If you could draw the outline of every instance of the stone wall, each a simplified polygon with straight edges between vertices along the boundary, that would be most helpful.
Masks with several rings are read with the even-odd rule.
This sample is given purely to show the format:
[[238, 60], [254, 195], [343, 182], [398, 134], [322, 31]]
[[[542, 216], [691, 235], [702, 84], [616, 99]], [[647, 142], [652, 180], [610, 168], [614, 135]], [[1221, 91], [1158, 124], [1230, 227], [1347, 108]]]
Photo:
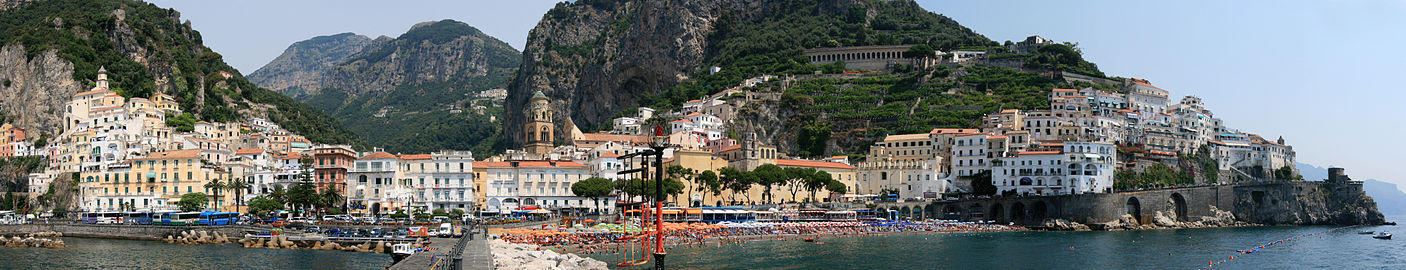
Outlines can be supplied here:
[[58, 232], [68, 237], [100, 238], [159, 241], [170, 235], [180, 235], [180, 231], [194, 230], [217, 231], [226, 235], [236, 236], [245, 234], [246, 230], [255, 230], [255, 228], [240, 226], [220, 226], [216, 227], [202, 226], [136, 226], [112, 225], [63, 224], [28, 224], [24, 225], [6, 225], [0, 226], [0, 235], [19, 235], [42, 232]]

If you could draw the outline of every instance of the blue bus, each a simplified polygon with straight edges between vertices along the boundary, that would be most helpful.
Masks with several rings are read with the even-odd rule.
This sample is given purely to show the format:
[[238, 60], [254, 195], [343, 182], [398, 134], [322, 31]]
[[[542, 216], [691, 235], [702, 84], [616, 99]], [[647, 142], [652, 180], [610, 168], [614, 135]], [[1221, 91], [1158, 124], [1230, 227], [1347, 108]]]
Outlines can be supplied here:
[[151, 225], [156, 214], [151, 212], [130, 212], [124, 213], [125, 217], [124, 221], [123, 219], [124, 224]]
[[120, 224], [122, 219], [125, 216], [119, 212], [92, 212], [88, 213], [82, 213], [82, 222], [88, 224]]
[[201, 225], [233, 225], [238, 219], [240, 214], [232, 212], [204, 212], [200, 213], [198, 224]]

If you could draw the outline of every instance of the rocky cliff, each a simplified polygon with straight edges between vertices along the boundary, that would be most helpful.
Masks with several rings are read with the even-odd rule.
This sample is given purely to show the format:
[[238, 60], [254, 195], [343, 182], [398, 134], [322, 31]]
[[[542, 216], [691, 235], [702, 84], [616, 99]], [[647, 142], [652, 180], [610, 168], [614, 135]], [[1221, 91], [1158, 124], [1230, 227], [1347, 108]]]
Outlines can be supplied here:
[[[597, 130], [620, 112], [639, 106], [668, 107], [735, 85], [743, 79], [762, 74], [789, 74], [815, 71], [800, 53], [807, 48], [896, 44], [931, 44], [938, 48], [949, 49], [967, 45], [989, 45], [994, 43], [949, 19], [925, 10], [911, 1], [841, 0], [612, 1], [611, 0], [564, 2], [547, 13], [530, 33], [519, 72], [509, 89], [505, 118], [505, 134], [520, 134], [525, 104], [533, 93], [541, 91], [552, 98], [558, 130], [567, 131], [574, 126], [586, 131]], [[519, 147], [521, 136], [507, 136], [511, 141], [505, 147]], [[763, 141], [774, 145], [777, 138], [763, 136]], [[558, 132], [558, 138], [564, 138], [568, 132]], [[712, 67], [720, 67], [720, 72], [713, 72]]]
[[366, 36], [352, 33], [342, 33], [334, 35], [316, 37], [290, 45], [279, 57], [247, 76], [250, 81], [259, 86], [291, 96], [297, 97], [307, 94], [313, 94], [322, 87], [325, 73], [353, 55], [361, 51], [372, 43], [372, 39]]
[[47, 51], [33, 58], [27, 58], [24, 46], [15, 44], [0, 47], [0, 90], [0, 107], [7, 115], [6, 120], [17, 127], [26, 129], [36, 136], [40, 134], [58, 134], [62, 119], [62, 113], [65, 109], [64, 105], [74, 94], [79, 92], [80, 85], [73, 80], [73, 64], [58, 57], [55, 51]]
[[1375, 200], [1365, 194], [1361, 183], [1350, 184], [1346, 183], [1302, 182], [1286, 184], [1270, 184], [1235, 187], [1235, 214], [1238, 219], [1246, 222], [1263, 224], [1312, 225], [1333, 225], [1380, 224], [1385, 221], [1384, 216], [1378, 209]]
[[179, 12], [139, 1], [123, 0], [49, 0], [0, 5], [9, 7], [0, 17], [0, 43], [4, 45], [0, 81], [16, 91], [6, 91], [0, 103], [7, 115], [19, 115], [20, 126], [57, 134], [56, 120], [62, 115], [64, 104], [74, 93], [91, 88], [99, 67], [108, 69], [114, 91], [127, 98], [145, 98], [157, 93], [173, 95], [183, 111], [207, 121], [226, 122], [255, 117], [269, 119], [292, 131], [317, 142], [334, 143], [352, 143], [359, 141], [344, 128], [316, 109], [249, 83], [233, 68], [224, 63], [221, 56], [203, 45], [200, 34], [191, 28], [189, 21], [182, 21]]

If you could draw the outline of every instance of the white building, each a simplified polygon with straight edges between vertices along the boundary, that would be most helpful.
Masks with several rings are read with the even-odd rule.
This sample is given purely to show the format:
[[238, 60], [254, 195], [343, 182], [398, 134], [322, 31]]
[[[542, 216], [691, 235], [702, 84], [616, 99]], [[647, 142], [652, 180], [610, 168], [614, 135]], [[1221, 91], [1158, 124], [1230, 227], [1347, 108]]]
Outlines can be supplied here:
[[429, 209], [462, 209], [468, 213], [482, 208], [474, 202], [483, 188], [476, 185], [475, 170], [476, 163], [470, 151], [461, 151], [445, 150], [429, 154], [413, 155], [404, 155], [406, 169], [405, 178], [411, 181], [410, 186], [414, 188], [409, 197], [412, 201], [411, 206]]
[[1117, 162], [1115, 146], [1109, 143], [1093, 142], [1066, 142], [1059, 151], [1030, 151], [1018, 153], [1015, 157], [1007, 157], [993, 165], [992, 181], [998, 187], [998, 194], [1012, 190], [1021, 195], [1055, 195], [1111, 192], [1115, 167]]
[[952, 163], [953, 169], [950, 171], [956, 176], [970, 176], [978, 174], [989, 169], [988, 161], [991, 157], [987, 153], [988, 148], [986, 139], [988, 134], [984, 133], [975, 133], [973, 134], [959, 134], [955, 135], [951, 146], [952, 152]]
[[613, 207], [614, 199], [600, 198], [600, 208], [596, 210], [595, 201], [591, 198], [574, 196], [570, 189], [571, 185], [590, 177], [590, 168], [585, 165], [570, 161], [535, 160], [531, 161], [519, 160], [498, 162], [476, 162], [475, 166], [484, 166], [487, 185], [485, 193], [487, 201], [484, 212], [488, 214], [507, 214], [525, 207], [538, 207], [551, 210], [576, 209], [605, 211]]

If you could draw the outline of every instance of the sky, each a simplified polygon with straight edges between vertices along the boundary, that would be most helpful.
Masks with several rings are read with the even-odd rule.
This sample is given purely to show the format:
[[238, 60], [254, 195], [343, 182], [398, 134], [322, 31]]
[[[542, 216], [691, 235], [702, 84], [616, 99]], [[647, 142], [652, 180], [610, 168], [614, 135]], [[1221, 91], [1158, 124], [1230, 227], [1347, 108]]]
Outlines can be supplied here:
[[[1323, 167], [1340, 166], [1356, 179], [1380, 179], [1406, 187], [1406, 177], [1394, 167], [1405, 161], [1406, 145], [1393, 139], [1406, 132], [1401, 121], [1406, 117], [1406, 91], [1397, 91], [1406, 81], [1406, 0], [1158, 1], [917, 0], [924, 9], [947, 16], [995, 41], [1019, 41], [1030, 35], [1079, 44], [1087, 60], [1096, 63], [1107, 75], [1148, 79], [1156, 86], [1172, 91], [1174, 102], [1184, 95], [1198, 95], [1227, 126], [1273, 139], [1282, 136], [1297, 152], [1299, 161]], [[293, 1], [245, 0], [232, 5], [211, 5], [206, 1], [180, 0], [153, 0], [157, 6], [175, 8], [203, 35], [205, 44], [224, 55], [227, 62], [248, 74], [279, 55], [289, 44], [316, 36], [350, 32], [370, 36], [398, 36], [416, 22], [450, 19], [466, 22], [520, 50], [530, 29], [557, 1], [526, 0], [510, 1], [395, 1], [393, 6], [381, 1]]]

